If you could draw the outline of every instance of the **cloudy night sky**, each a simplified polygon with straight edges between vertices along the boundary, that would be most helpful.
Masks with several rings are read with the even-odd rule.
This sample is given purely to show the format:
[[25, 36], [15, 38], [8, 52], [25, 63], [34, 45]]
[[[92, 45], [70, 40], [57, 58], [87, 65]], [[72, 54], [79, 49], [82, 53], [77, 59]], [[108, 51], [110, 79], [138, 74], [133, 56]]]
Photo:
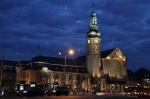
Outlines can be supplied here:
[[23, 60], [29, 60], [33, 57], [39, 55], [55, 57], [64, 57], [58, 55], [58, 52], [67, 52], [67, 50], [71, 48], [75, 50], [75, 56], [67, 56], [67, 58], [75, 58], [86, 54], [86, 34], [89, 29], [89, 25], [90, 15], [92, 11], [92, 6], [94, 1], [94, 9], [97, 16], [99, 29], [101, 41], [101, 51], [102, 51], [118, 47], [122, 52], [128, 59], [127, 65], [127, 69], [130, 69], [134, 71], [142, 67], [146, 68], [150, 71], [150, 63], [149, 65], [150, 57], [150, 0], [0, 0], [0, 53], [1, 57], [4, 53], [5, 60], [13, 60], [17, 61], [21, 58]]

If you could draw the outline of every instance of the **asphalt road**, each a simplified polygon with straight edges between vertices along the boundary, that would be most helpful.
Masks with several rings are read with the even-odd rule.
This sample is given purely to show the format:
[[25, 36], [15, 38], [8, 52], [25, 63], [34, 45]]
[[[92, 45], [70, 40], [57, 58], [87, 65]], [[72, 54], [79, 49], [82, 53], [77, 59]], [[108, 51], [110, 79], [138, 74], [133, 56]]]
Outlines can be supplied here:
[[41, 96], [27, 97], [19, 97], [15, 95], [5, 95], [2, 97], [0, 98], [3, 99], [141, 99], [136, 96], [132, 96], [118, 95], [110, 95], [112, 94], [106, 95], [97, 95], [87, 94], [89, 95], [86, 94], [84, 95], [75, 95], [63, 96], [65, 95], [58, 96], [52, 95], [54, 96], [48, 96], [46, 95], [42, 97]]

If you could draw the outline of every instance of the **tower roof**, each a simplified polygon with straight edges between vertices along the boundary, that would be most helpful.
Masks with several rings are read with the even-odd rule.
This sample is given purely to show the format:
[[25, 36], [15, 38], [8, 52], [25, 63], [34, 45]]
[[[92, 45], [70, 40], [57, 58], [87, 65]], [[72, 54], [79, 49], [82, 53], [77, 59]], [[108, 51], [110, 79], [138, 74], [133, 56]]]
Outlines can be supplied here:
[[96, 17], [96, 13], [93, 11], [92, 10], [91, 17]]
[[100, 33], [98, 31], [98, 24], [96, 14], [94, 10], [94, 4], [93, 2], [93, 7], [92, 12], [90, 16], [90, 20], [89, 31], [87, 34], [87, 37], [99, 37], [100, 35]]

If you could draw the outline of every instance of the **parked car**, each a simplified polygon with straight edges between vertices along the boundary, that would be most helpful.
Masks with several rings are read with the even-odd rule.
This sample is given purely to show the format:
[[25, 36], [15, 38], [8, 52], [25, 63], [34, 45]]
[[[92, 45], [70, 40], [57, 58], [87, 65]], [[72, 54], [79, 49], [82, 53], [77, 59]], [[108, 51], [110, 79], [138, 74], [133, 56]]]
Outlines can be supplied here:
[[0, 86], [0, 96], [3, 96], [4, 94], [3, 88]]
[[57, 86], [55, 89], [51, 88], [50, 89], [46, 91], [46, 93], [48, 96], [52, 95], [61, 96], [59, 95], [64, 95], [68, 96], [69, 92], [69, 91], [68, 87], [62, 86], [64, 87], [60, 86]]
[[145, 98], [150, 97], [150, 91], [142, 91], [138, 93], [138, 97], [140, 97]]
[[53, 94], [54, 91], [55, 93], [55, 89], [53, 88], [46, 88], [45, 90], [45, 94], [47, 94], [49, 96]]
[[44, 96], [45, 94], [45, 90], [42, 89], [37, 87], [29, 87], [31, 88], [26, 88], [28, 89], [18, 91], [17, 94], [19, 96]]
[[56, 96], [64, 95], [68, 96], [69, 92], [69, 91], [68, 87], [63, 86], [63, 87], [58, 86], [58, 87], [55, 88], [56, 92], [55, 91]]

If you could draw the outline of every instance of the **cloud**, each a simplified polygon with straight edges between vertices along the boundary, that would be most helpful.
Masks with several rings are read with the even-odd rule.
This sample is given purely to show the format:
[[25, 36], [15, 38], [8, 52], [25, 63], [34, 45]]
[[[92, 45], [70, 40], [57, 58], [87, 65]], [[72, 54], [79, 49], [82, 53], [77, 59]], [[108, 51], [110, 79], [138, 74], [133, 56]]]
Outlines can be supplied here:
[[[35, 56], [40, 54], [48, 56], [60, 57], [58, 55], [58, 51], [66, 51], [70, 48], [74, 48], [77, 52], [74, 58], [81, 55], [85, 55], [86, 51], [86, 33], [88, 32], [89, 28], [90, 15], [92, 11], [93, 0], [86, 1], [76, 0], [75, 1], [69, 0], [62, 0], [64, 1], [56, 0], [9, 0], [1, 0], [0, 3], [0, 41], [1, 39], [0, 45], [1, 47], [0, 51], [0, 55], [5, 54], [5, 58], [11, 60], [18, 60], [19, 56], [23, 59], [28, 60]], [[101, 34], [101, 50], [105, 50], [110, 49], [115, 47], [119, 47], [125, 56], [129, 59], [127, 68], [135, 70], [135, 66], [139, 68], [143, 66], [149, 69], [149, 63], [144, 60], [149, 60], [149, 56], [150, 36], [150, 13], [149, 15], [150, 7], [149, 9], [150, 4], [149, 0], [114, 0], [116, 1], [108, 0], [94, 0], [94, 11], [96, 12], [98, 21], [99, 30]], [[40, 50], [38, 50], [38, 41], [40, 44]]]

